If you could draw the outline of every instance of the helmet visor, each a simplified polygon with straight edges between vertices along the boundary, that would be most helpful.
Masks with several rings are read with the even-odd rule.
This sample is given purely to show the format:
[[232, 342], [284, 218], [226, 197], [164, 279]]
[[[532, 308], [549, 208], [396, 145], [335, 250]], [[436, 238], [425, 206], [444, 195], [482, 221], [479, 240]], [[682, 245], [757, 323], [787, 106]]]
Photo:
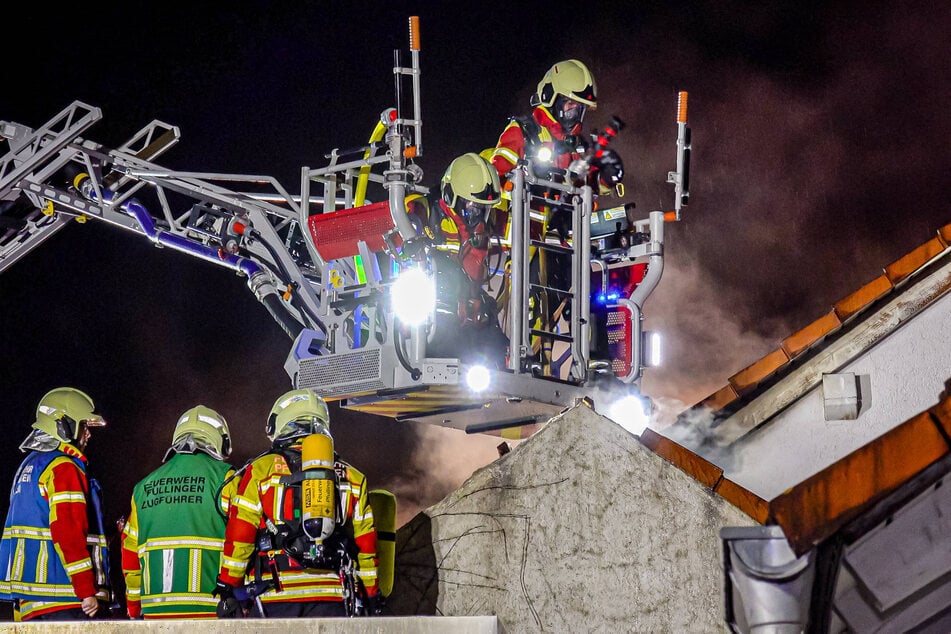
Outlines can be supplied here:
[[573, 90], [571, 97], [585, 104], [591, 105], [593, 109], [596, 102], [596, 94], [594, 84], [589, 84], [581, 90]]

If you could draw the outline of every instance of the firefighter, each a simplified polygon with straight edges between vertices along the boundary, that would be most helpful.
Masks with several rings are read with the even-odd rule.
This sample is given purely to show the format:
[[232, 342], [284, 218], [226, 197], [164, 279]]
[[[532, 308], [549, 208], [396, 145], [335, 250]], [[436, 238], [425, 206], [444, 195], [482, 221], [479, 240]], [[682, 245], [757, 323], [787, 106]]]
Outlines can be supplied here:
[[[335, 456], [329, 429], [329, 412], [323, 399], [311, 389], [293, 389], [276, 399], [265, 428], [273, 448], [247, 464], [231, 506], [225, 536], [225, 545], [215, 594], [219, 597], [218, 615], [223, 618], [256, 615], [276, 618], [342, 616], [353, 615], [356, 609], [354, 598], [360, 597], [367, 614], [378, 614], [383, 607], [377, 584], [376, 532], [365, 477], [361, 472]], [[245, 602], [252, 599], [260, 609], [251, 610]]]
[[[623, 166], [619, 156], [611, 148], [599, 147], [596, 138], [588, 140], [582, 133], [582, 126], [587, 110], [597, 109], [597, 91], [594, 77], [584, 63], [574, 58], [553, 64], [540, 81], [530, 103], [534, 107], [530, 115], [512, 117], [504, 129], [490, 155], [490, 161], [501, 177], [506, 177], [522, 160], [530, 160], [534, 175], [555, 182], [568, 182], [575, 185], [591, 184], [597, 193], [606, 194], [623, 179]], [[531, 279], [538, 287], [557, 290], [533, 290], [530, 302], [533, 327], [552, 332], [560, 318], [569, 319], [570, 256], [531, 249]], [[542, 222], [531, 221], [529, 231], [529, 239], [541, 241], [552, 231], [563, 246], [567, 246], [572, 219], [566, 210], [539, 202], [540, 198], [533, 198], [532, 209], [542, 215]], [[532, 346], [542, 367], [549, 367], [552, 342], [535, 336]], [[504, 234], [510, 238], [511, 225], [504, 227]]]
[[509, 342], [499, 326], [495, 300], [482, 289], [489, 277], [488, 264], [489, 243], [494, 220], [494, 208], [501, 200], [501, 188], [497, 172], [485, 158], [475, 153], [466, 153], [452, 160], [441, 179], [438, 199], [435, 203], [440, 219], [441, 235], [446, 243], [458, 249], [454, 256], [456, 266], [436, 266], [439, 298], [454, 298], [455, 305], [437, 306], [435, 332], [431, 334], [427, 350], [436, 356], [445, 356], [502, 367]]
[[176, 424], [171, 445], [163, 459], [164, 464], [140, 481], [134, 488], [130, 514], [123, 531], [122, 566], [126, 584], [127, 610], [130, 618], [160, 619], [177, 618], [216, 618], [217, 599], [213, 595], [224, 542], [226, 520], [232, 494], [237, 485], [233, 468], [225, 462], [231, 454], [230, 432], [225, 418], [207, 406], [199, 405], [183, 413]]
[[16, 473], [0, 546], [0, 599], [14, 602], [16, 619], [26, 621], [81, 620], [103, 615], [111, 599], [106, 538], [102, 519], [101, 492], [98, 482], [88, 476], [85, 451], [91, 435], [90, 428], [106, 425], [89, 396], [76, 388], [62, 387], [48, 392], [39, 402], [31, 432], [19, 447], [22, 452], [29, 452]]

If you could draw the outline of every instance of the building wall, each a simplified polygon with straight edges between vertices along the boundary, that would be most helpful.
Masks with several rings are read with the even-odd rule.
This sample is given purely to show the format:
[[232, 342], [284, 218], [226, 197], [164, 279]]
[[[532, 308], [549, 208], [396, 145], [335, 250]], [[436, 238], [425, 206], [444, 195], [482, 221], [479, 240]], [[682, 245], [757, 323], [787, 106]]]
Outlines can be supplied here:
[[644, 447], [635, 437], [583, 405], [571, 408], [502, 458], [475, 473], [461, 488], [405, 525], [397, 533], [396, 582], [388, 604], [396, 614], [497, 615], [506, 632], [724, 632], [720, 527], [755, 524], [751, 519], [680, 470]]
[[951, 379], [951, 294], [947, 294], [918, 314], [876, 345], [841, 368], [838, 372], [860, 375], [870, 387], [871, 401], [864, 404], [862, 412], [856, 420], [824, 421], [822, 387], [814, 388], [797, 401], [714, 459], [729, 478], [765, 499], [770, 499], [881, 435], [898, 424], [927, 409], [938, 401], [946, 380]]

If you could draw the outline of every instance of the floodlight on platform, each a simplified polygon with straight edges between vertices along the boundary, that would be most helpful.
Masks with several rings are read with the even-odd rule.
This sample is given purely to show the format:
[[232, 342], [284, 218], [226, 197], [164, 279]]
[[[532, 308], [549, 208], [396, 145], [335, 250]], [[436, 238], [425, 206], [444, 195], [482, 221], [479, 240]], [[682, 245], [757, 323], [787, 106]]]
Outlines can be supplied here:
[[432, 314], [435, 306], [436, 298], [435, 285], [433, 279], [422, 270], [414, 267], [405, 269], [394, 282], [391, 291], [392, 306], [398, 319], [403, 323], [409, 326], [417, 326], [426, 322]]

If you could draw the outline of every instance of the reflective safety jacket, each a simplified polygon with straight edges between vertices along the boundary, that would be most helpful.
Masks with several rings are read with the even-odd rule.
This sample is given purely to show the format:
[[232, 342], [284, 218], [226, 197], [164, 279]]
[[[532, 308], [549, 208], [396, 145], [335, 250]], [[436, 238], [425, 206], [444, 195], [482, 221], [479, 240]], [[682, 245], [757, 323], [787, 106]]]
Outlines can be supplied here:
[[128, 614], [134, 618], [140, 615], [147, 619], [170, 618], [215, 618], [218, 600], [212, 596], [220, 563], [227, 515], [237, 478], [222, 487], [227, 477], [233, 473], [232, 467], [203, 453], [177, 454], [137, 484], [133, 491], [131, 511], [123, 532], [122, 565], [126, 583]]
[[572, 152], [566, 152], [564, 146], [558, 142], [565, 141], [566, 135], [561, 125], [545, 106], [536, 106], [533, 111], [530, 119], [513, 118], [504, 129], [491, 155], [490, 161], [502, 178], [515, 167], [519, 160], [541, 147], [548, 147], [552, 152], [552, 161], [551, 166], [560, 169], [567, 169], [570, 164], [578, 155]]
[[[490, 161], [502, 178], [515, 167], [519, 160], [527, 156], [532, 157], [538, 156], [539, 150], [546, 147], [551, 153], [551, 159], [546, 163], [535, 163], [535, 170], [538, 175], [545, 178], [551, 178], [551, 174], [545, 173], [547, 167], [565, 171], [574, 160], [580, 158], [573, 145], [566, 143], [567, 136], [561, 125], [545, 106], [536, 106], [533, 111], [531, 117], [513, 117], [500, 136], [496, 146], [491, 155]], [[550, 210], [546, 206], [538, 207], [533, 204], [533, 211], [541, 215], [540, 219], [533, 214], [530, 225], [530, 234], [532, 239], [541, 239], [548, 231]], [[494, 228], [494, 234], [502, 236], [506, 241], [511, 241], [511, 217], [506, 213], [497, 212], [497, 217]], [[580, 131], [581, 126], [577, 125], [573, 131]]]
[[[227, 527], [220, 576], [222, 580], [234, 586], [255, 581], [255, 567], [261, 563], [259, 558], [274, 560], [283, 590], [270, 589], [260, 597], [263, 602], [328, 601], [343, 601], [343, 586], [339, 570], [306, 568], [280, 550], [259, 551], [257, 541], [259, 535], [268, 530], [268, 524], [278, 529], [300, 517], [300, 510], [296, 509], [292, 487], [281, 483], [282, 476], [291, 475], [292, 471], [285, 456], [278, 453], [268, 453], [254, 461], [243, 476], [233, 499]], [[377, 593], [377, 579], [376, 532], [368, 499], [368, 490], [364, 475], [347, 463], [337, 460], [335, 466], [339, 499], [336, 509], [345, 513], [342, 524], [338, 524], [335, 533], [343, 531], [347, 539], [352, 538], [356, 548], [355, 573], [371, 597]], [[261, 581], [272, 581], [268, 565], [264, 565]], [[299, 443], [284, 451], [300, 453]]]
[[9, 509], [0, 543], [0, 599], [18, 602], [20, 617], [24, 620], [61, 610], [81, 607], [81, 600], [94, 595], [107, 602], [111, 599], [109, 591], [107, 543], [103, 528], [100, 490], [97, 482], [86, 475], [86, 457], [73, 446], [61, 443], [56, 451], [30, 452], [18, 469], [11, 492]]

